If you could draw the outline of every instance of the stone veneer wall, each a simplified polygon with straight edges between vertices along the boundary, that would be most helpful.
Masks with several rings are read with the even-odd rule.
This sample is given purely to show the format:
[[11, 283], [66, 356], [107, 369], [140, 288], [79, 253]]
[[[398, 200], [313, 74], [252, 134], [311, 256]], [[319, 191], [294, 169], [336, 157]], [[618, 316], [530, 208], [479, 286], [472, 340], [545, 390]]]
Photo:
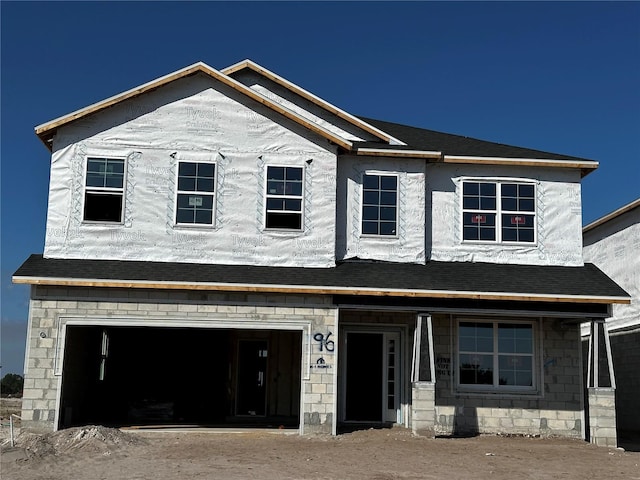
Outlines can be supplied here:
[[[537, 358], [537, 367], [542, 362], [543, 377], [541, 391], [536, 394], [503, 394], [456, 392], [455, 373], [456, 366], [455, 349], [455, 320], [445, 315], [434, 315], [434, 346], [436, 362], [435, 415], [435, 430], [437, 434], [457, 434], [494, 433], [534, 435], [556, 435], [583, 438], [583, 407], [580, 338], [578, 325], [561, 324], [560, 319], [543, 319], [542, 324], [542, 358]], [[452, 331], [454, 341], [450, 342]]]
[[55, 374], [56, 352], [60, 347], [61, 318], [90, 319], [120, 319], [166, 321], [204, 321], [237, 322], [239, 328], [246, 322], [263, 324], [267, 330], [270, 323], [292, 322], [298, 327], [304, 324], [302, 356], [313, 364], [319, 355], [312, 335], [332, 331], [336, 347], [334, 352], [322, 352], [326, 368], [310, 370], [307, 377], [304, 370], [301, 383], [303, 392], [302, 415], [302, 433], [332, 433], [335, 419], [335, 356], [337, 349], [336, 311], [329, 296], [304, 296], [244, 293], [106, 288], [67, 288], [38, 286], [32, 288], [29, 318], [22, 417], [24, 430], [49, 431], [56, 429], [56, 400], [61, 383], [61, 376]]

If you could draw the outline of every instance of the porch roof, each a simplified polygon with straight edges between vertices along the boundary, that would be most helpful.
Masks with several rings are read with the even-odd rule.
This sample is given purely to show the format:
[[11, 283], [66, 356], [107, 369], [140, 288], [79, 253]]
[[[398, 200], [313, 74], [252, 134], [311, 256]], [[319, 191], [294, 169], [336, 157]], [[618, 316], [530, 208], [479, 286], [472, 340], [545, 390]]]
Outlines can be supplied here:
[[611, 304], [616, 303], [630, 303], [630, 295], [592, 264], [575, 267], [499, 264], [460, 262], [429, 262], [425, 265], [402, 263], [351, 261], [343, 262], [331, 268], [280, 267], [109, 260], [44, 258], [42, 254], [32, 254], [14, 274], [13, 279], [15, 283], [38, 285], [201, 290], [243, 292], [275, 292], [280, 293], [435, 298]]

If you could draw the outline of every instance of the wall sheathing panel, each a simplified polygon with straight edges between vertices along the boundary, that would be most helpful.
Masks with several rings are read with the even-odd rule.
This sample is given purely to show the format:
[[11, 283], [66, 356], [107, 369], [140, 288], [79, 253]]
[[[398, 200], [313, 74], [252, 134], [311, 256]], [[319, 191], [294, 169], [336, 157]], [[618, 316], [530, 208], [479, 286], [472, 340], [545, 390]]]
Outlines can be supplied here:
[[[334, 265], [335, 237], [335, 210], [336, 147], [324, 139], [208, 77], [197, 75], [183, 79], [60, 128], [55, 138], [52, 158], [47, 229], [44, 253], [46, 257], [110, 259], [265, 265], [299, 265], [325, 267]], [[122, 224], [91, 224], [83, 221], [84, 178], [87, 156], [126, 158], [125, 204]], [[178, 161], [211, 162], [216, 163], [215, 220], [212, 226], [175, 226], [175, 203]], [[265, 178], [267, 165], [303, 167], [304, 171], [303, 229], [299, 231], [265, 230]]]
[[[420, 160], [402, 160], [361, 156], [340, 156], [338, 168], [337, 209], [337, 221], [336, 260], [355, 258], [366, 260], [374, 260], [425, 264], [425, 219], [428, 215], [425, 209], [425, 162]], [[362, 179], [365, 174], [398, 175], [397, 207], [398, 211], [397, 231], [395, 235], [383, 236], [370, 236], [362, 234]]]
[[[426, 172], [426, 208], [430, 215], [427, 221], [426, 243], [427, 257], [436, 261], [465, 261], [518, 264], [583, 266], [581, 230], [581, 197], [580, 174], [578, 170], [472, 165], [428, 164]], [[463, 180], [486, 181], [535, 182], [537, 192], [536, 209], [536, 226], [537, 242], [530, 244], [498, 244], [465, 242], [462, 238], [462, 184]]]
[[[623, 215], [585, 233], [584, 258], [586, 262], [592, 262], [619, 285], [628, 292], [634, 301], [626, 305], [617, 304], [613, 306], [612, 318], [607, 320], [607, 325], [610, 331], [640, 326], [640, 300], [640, 276], [640, 208], [636, 208]], [[583, 334], [589, 333], [584, 329]]]
[[[330, 433], [334, 431], [335, 385], [337, 344], [330, 352], [325, 347], [321, 352], [318, 340], [320, 333], [326, 340], [330, 331], [332, 340], [337, 340], [336, 315], [330, 297], [256, 294], [232, 294], [174, 291], [80, 288], [34, 287], [30, 318], [29, 358], [26, 366], [22, 416], [24, 428], [33, 431], [50, 431], [56, 429], [59, 415], [65, 333], [66, 325], [84, 325], [133, 326], [223, 329], [245, 332], [288, 330], [300, 332], [302, 337], [300, 375], [301, 399], [290, 399], [291, 405], [300, 404], [301, 433]], [[318, 358], [322, 358], [322, 368], [317, 368]]]

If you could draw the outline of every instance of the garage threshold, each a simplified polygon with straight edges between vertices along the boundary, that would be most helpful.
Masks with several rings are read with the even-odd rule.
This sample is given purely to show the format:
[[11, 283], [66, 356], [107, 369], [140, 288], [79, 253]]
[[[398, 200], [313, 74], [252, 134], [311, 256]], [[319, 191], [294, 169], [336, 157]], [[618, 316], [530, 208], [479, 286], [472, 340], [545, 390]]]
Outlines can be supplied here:
[[219, 434], [267, 434], [290, 435], [300, 435], [299, 428], [295, 427], [276, 428], [234, 427], [213, 427], [194, 425], [145, 425], [143, 426], [134, 426], [120, 427], [119, 430], [131, 433], [196, 433]]

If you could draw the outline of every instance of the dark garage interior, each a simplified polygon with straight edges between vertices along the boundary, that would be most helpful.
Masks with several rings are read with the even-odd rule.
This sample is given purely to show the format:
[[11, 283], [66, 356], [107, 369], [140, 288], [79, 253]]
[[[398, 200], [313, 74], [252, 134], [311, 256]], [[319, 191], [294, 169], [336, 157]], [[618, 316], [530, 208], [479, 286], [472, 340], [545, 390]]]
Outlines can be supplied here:
[[203, 328], [97, 326], [74, 326], [67, 326], [66, 335], [59, 428], [91, 424], [114, 426], [221, 426], [232, 425], [293, 428], [299, 426], [301, 370], [301, 331], [243, 330]]

